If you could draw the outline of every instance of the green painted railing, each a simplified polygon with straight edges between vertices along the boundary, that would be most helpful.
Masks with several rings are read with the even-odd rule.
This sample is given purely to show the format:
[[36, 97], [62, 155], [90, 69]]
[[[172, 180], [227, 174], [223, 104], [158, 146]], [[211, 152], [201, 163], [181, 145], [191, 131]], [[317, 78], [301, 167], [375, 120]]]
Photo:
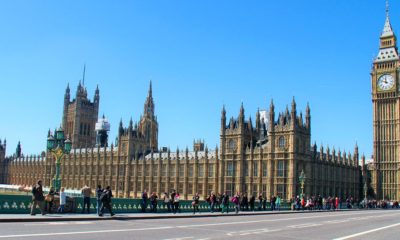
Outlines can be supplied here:
[[[24, 195], [0, 195], [0, 214], [13, 214], [20, 213], [29, 214], [32, 202], [32, 197]], [[134, 199], [114, 198], [112, 201], [112, 207], [114, 212], [119, 213], [140, 213], [142, 210], [141, 199]], [[75, 197], [73, 198], [69, 198], [68, 203], [71, 205], [66, 208], [71, 208], [73, 212], [79, 213], [82, 211], [83, 203], [83, 197]], [[193, 211], [192, 202], [191, 200], [180, 200], [180, 212], [189, 212]], [[210, 212], [210, 205], [205, 201], [200, 201], [199, 210], [202, 212]], [[168, 208], [162, 201], [158, 201], [157, 210], [158, 213], [164, 213], [168, 212]], [[95, 212], [97, 202], [95, 198], [91, 198], [91, 204], [90, 206], [91, 212]], [[281, 210], [291, 210], [291, 204], [285, 202], [281, 204]], [[229, 212], [234, 211], [234, 206], [231, 202], [229, 205]], [[58, 201], [56, 198], [53, 208], [54, 212], [58, 206]], [[255, 211], [259, 211], [259, 204], [257, 201], [254, 208]], [[146, 208], [146, 212], [151, 212], [149, 201]], [[266, 211], [270, 211], [270, 204], [266, 202]], [[215, 211], [219, 211], [219, 206], [215, 206]], [[263, 211], [262, 206], [260, 211]]]

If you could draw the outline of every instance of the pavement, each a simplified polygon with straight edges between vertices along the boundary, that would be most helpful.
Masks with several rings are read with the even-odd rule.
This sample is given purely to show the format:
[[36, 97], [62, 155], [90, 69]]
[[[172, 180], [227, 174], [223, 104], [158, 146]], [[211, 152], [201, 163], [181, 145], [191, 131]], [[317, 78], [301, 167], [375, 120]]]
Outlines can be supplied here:
[[[247, 215], [260, 215], [283, 214], [306, 213], [311, 213], [311, 211], [244, 211], [237, 214], [230, 212], [229, 214], [217, 212], [212, 213], [208, 212], [205, 212], [193, 214], [192, 212], [176, 213], [178, 214], [168, 213], [143, 213], [121, 214], [117, 214], [112, 217], [106, 213], [103, 217], [99, 217], [96, 213], [86, 214], [47, 214], [45, 215], [37, 214], [34, 216], [27, 214], [0, 214], [0, 222], [35, 222], [58, 221], [93, 221], [110, 220], [110, 218], [114, 220], [129, 220], [152, 219], [179, 218], [208, 217], [224, 217], [232, 215], [238, 216]], [[343, 211], [350, 211], [348, 210], [340, 210]]]
[[104, 221], [63, 221], [55, 222], [51, 220], [44, 222], [0, 223], [0, 239], [55, 239], [59, 240], [76, 239], [146, 239], [179, 240], [244, 239], [287, 239], [291, 240], [328, 239], [342, 240], [349, 239], [399, 239], [400, 230], [400, 210], [363, 210], [358, 211], [317, 212], [297, 213], [290, 212], [283, 214], [270, 214], [258, 215], [252, 214], [240, 215], [230, 214], [225, 217], [209, 217], [173, 218], [130, 220], [108, 219]]

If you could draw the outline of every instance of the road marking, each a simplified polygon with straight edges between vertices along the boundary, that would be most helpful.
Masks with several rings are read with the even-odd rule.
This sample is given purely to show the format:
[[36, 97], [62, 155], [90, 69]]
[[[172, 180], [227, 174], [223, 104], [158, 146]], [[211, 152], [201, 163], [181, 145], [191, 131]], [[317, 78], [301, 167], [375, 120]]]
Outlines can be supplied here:
[[259, 234], [272, 232], [281, 231], [282, 229], [256, 229], [252, 230], [246, 230], [235, 232], [230, 232], [225, 235], [232, 236], [242, 235], [241, 236], [256, 234]]
[[273, 219], [259, 220], [247, 221], [233, 222], [215, 223], [203, 224], [185, 225], [175, 226], [178, 228], [182, 228], [201, 227], [211, 226], [230, 225], [234, 225], [239, 224], [239, 225], [256, 223], [267, 222], [285, 221], [290, 220], [310, 219], [315, 218], [325, 218], [343, 216], [352, 216], [362, 214], [369, 214], [367, 213], [347, 213], [345, 214], [322, 215], [316, 216], [299, 217], [289, 218]]
[[184, 237], [180, 238], [176, 238], [164, 239], [165, 240], [183, 240], [188, 239], [192, 239], [195, 237]]
[[295, 229], [304, 228], [318, 226], [322, 225], [323, 224], [311, 223], [307, 223], [309, 224], [305, 224], [293, 225], [287, 227], [292, 228], [297, 228]]
[[10, 235], [6, 235], [0, 236], [0, 238], [15, 238], [30, 237], [47, 236], [66, 235], [73, 235], [84, 234], [103, 233], [122, 232], [140, 231], [153, 230], [159, 230], [170, 229], [175, 228], [171, 226], [167, 226], [165, 227], [143, 228], [137, 229], [127, 229], [107, 230], [88, 231], [82, 232], [65, 232], [51, 233], [31, 234]]
[[395, 224], [383, 227], [370, 230], [354, 234], [338, 238], [334, 239], [335, 240], [343, 240], [352, 238], [356, 237], [370, 233], [382, 230], [389, 228], [395, 227], [400, 225], [400, 223], [396, 223], [398, 224]]
[[326, 224], [335, 223], [340, 223], [349, 222], [349, 220], [331, 220], [329, 221], [325, 221], [322, 223], [328, 223]]

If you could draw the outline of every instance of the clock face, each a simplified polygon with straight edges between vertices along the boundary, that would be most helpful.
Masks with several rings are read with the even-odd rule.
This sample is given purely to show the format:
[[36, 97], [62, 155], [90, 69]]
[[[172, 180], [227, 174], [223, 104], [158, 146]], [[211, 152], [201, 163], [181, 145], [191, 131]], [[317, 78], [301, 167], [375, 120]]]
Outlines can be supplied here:
[[384, 74], [379, 78], [377, 84], [378, 82], [378, 87], [382, 90], [388, 90], [392, 88], [394, 84], [394, 79], [392, 75], [388, 74]]

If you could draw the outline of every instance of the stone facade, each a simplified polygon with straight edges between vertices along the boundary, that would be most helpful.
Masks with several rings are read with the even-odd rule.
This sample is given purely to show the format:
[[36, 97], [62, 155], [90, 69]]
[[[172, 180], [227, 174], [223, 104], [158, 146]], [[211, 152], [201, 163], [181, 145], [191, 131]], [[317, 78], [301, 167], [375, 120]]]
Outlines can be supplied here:
[[399, 86], [400, 77], [399, 73], [400, 69], [400, 60], [397, 48], [397, 40], [390, 23], [388, 9], [384, 28], [380, 37], [380, 45], [379, 52], [373, 63], [371, 71], [372, 98], [373, 112], [373, 162], [368, 165], [368, 172], [364, 175], [369, 187], [368, 194], [377, 199], [383, 199], [398, 200], [400, 196], [400, 142], [398, 141], [400, 137], [400, 84]]
[[[227, 121], [225, 108], [221, 111], [220, 146], [210, 151], [203, 141], [194, 142], [192, 152], [187, 148], [182, 151], [178, 149], [174, 152], [164, 148], [158, 150], [158, 124], [150, 85], [148, 95], [144, 105], [144, 112], [137, 125], [131, 119], [127, 128], [120, 121], [117, 144], [106, 147], [74, 148], [70, 154], [64, 156], [62, 160], [61, 173], [62, 184], [68, 188], [80, 188], [86, 184], [94, 187], [98, 184], [111, 186], [116, 197], [137, 198], [144, 189], [160, 194], [175, 189], [186, 199], [190, 199], [197, 191], [202, 197], [212, 192], [227, 192], [231, 195], [236, 192], [261, 193], [268, 198], [273, 195], [278, 195], [287, 200], [301, 193], [300, 185], [298, 179], [301, 171], [304, 170], [306, 177], [304, 193], [309, 196], [320, 194], [326, 196], [354, 196], [358, 198], [360, 194], [360, 168], [358, 164], [359, 155], [357, 145], [353, 155], [321, 147], [318, 152], [316, 144], [311, 145], [311, 118], [310, 109], [307, 104], [305, 118], [297, 112], [296, 103], [293, 98], [290, 111], [287, 107], [276, 119], [273, 101], [271, 101], [267, 120], [257, 111], [254, 126], [251, 118], [245, 121], [245, 111], [242, 104], [238, 117]], [[49, 185], [55, 173], [55, 161], [48, 153], [46, 157], [30, 156], [9, 159], [6, 183], [32, 185], [39, 179], [43, 179], [45, 185]]]

